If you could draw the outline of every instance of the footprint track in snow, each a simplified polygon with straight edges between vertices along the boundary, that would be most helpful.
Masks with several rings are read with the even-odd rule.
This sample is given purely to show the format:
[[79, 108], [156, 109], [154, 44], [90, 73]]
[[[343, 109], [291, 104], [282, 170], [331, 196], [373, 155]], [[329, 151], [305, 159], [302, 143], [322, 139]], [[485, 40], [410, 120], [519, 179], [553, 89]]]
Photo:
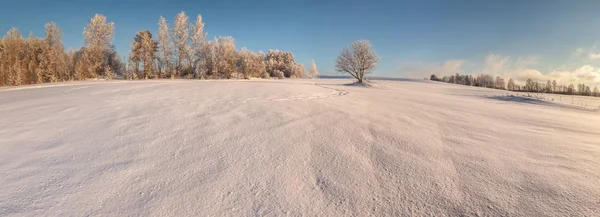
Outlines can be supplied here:
[[238, 101], [222, 101], [214, 102], [214, 104], [224, 104], [237, 102], [246, 103], [263, 103], [274, 102], [297, 101], [307, 101], [312, 100], [323, 99], [333, 97], [339, 97], [344, 96], [350, 94], [346, 90], [328, 87], [314, 83], [315, 86], [326, 89], [333, 90], [332, 92], [328, 93], [322, 93], [307, 95], [298, 95], [290, 97], [283, 98], [279, 97], [257, 98], [258, 97], [249, 98]]

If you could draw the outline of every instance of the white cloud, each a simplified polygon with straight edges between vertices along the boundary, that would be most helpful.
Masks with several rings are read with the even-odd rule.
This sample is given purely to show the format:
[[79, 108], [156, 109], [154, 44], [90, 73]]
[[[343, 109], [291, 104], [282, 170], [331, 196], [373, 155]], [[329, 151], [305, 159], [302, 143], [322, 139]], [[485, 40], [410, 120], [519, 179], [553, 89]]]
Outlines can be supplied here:
[[588, 57], [591, 59], [599, 59], [600, 57], [600, 53], [597, 53], [589, 52]]
[[552, 71], [547, 73], [543, 73], [538, 70], [534, 69], [517, 69], [513, 71], [506, 74], [507, 78], [508, 77], [514, 78], [517, 83], [523, 83], [530, 78], [535, 81], [544, 82], [548, 80], [556, 80], [560, 84], [566, 85], [571, 84], [578, 84], [583, 83], [592, 86], [600, 85], [600, 68], [594, 67], [590, 65], [583, 65], [583, 66], [570, 70], [562, 70]]
[[406, 77], [415, 78], [419, 78], [428, 77], [433, 74], [440, 76], [450, 75], [458, 73], [462, 73], [462, 68], [466, 61], [464, 60], [449, 60], [442, 63], [431, 63], [427, 64], [419, 63], [410, 63], [400, 64], [398, 71], [402, 73], [406, 73]]
[[484, 66], [482, 72], [482, 73], [491, 74], [498, 74], [502, 72], [505, 67], [505, 64], [509, 61], [509, 57], [496, 54], [490, 54], [485, 58], [484, 62]]
[[524, 83], [527, 79], [531, 79], [537, 81], [543, 81], [548, 79], [545, 79], [543, 74], [538, 70], [534, 69], [516, 69], [516, 70], [506, 73], [506, 77], [511, 78], [512, 78], [518, 83], [522, 82]]
[[531, 79], [541, 82], [545, 82], [548, 80], [555, 80], [560, 84], [564, 85], [573, 84], [584, 84], [592, 86], [600, 86], [600, 68], [595, 65], [594, 59], [600, 60], [600, 53], [594, 53], [596, 46], [588, 49], [578, 48], [571, 55], [571, 59], [565, 60], [565, 64], [558, 69], [545, 71], [536, 68], [540, 61], [539, 56], [514, 57], [491, 53], [482, 60], [484, 62], [472, 61], [467, 65], [467, 60], [450, 60], [440, 63], [401, 64], [398, 71], [405, 72], [407, 77], [418, 78], [428, 77], [432, 74], [436, 74], [439, 77], [450, 75], [457, 73], [464, 74], [478, 74], [483, 73], [495, 76], [500, 76], [506, 79], [513, 78], [516, 83], [524, 83], [527, 79]]
[[[484, 60], [482, 72], [487, 74], [503, 76], [505, 79], [512, 78], [518, 83], [523, 83], [529, 78], [540, 82], [544, 82], [548, 80], [555, 80], [560, 84], [568, 85], [569, 84], [577, 84], [581, 83], [593, 86], [600, 85], [600, 68], [599, 68], [587, 63], [578, 62], [572, 67], [564, 67], [558, 70], [543, 72], [538, 69], [534, 68], [539, 62], [539, 58], [534, 56], [526, 57], [519, 57], [514, 61], [510, 61], [511, 57], [494, 54], [489, 54]], [[574, 51], [584, 58], [584, 50], [579, 48]], [[600, 58], [600, 53], [594, 55], [590, 52], [589, 58], [593, 59]]]
[[535, 56], [531, 56], [527, 57], [520, 57], [515, 61], [514, 66], [516, 68], [526, 68], [534, 66], [538, 64], [540, 58]]

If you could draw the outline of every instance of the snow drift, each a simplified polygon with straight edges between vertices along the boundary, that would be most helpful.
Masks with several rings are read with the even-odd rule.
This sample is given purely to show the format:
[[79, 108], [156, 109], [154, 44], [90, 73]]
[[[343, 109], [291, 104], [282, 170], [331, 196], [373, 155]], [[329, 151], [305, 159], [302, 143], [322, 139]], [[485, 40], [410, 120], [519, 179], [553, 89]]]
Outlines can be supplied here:
[[421, 81], [378, 81], [375, 87], [369, 88], [345, 85], [351, 80], [326, 79], [322, 80], [184, 81], [82, 82], [63, 85], [47, 85], [1, 89], [0, 97], [0, 216], [124, 216], [128, 215], [163, 216], [319, 215], [324, 216], [355, 215], [516, 216], [600, 216], [600, 113], [594, 111], [597, 99], [575, 98], [534, 101], [512, 100], [507, 92], [495, 90]]

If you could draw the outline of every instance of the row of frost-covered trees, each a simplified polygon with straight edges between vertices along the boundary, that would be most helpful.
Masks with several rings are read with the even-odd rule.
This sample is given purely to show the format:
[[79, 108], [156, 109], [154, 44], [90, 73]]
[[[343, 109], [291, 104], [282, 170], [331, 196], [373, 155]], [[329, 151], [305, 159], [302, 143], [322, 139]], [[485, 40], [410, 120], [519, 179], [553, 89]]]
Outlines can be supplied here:
[[71, 51], [66, 52], [61, 40], [62, 32], [54, 22], [45, 24], [46, 34], [44, 38], [35, 37], [31, 32], [28, 37], [24, 38], [17, 28], [12, 28], [0, 41], [0, 86], [30, 84], [46, 82], [54, 82], [72, 80], [82, 80], [101, 77], [110, 79], [117, 73], [122, 73], [125, 67], [111, 42], [113, 34], [113, 23], [107, 23], [104, 16], [96, 15], [84, 29], [84, 47], [77, 51]]
[[269, 50], [266, 54], [262, 52], [254, 52], [244, 48], [237, 50], [233, 37], [216, 37], [212, 40], [207, 40], [207, 34], [204, 30], [204, 24], [199, 14], [194, 22], [191, 22], [185, 12], [180, 12], [171, 25], [164, 18], [160, 16], [156, 38], [147, 29], [136, 34], [129, 54], [125, 58], [118, 55], [112, 42], [114, 34], [114, 23], [108, 23], [105, 16], [96, 14], [84, 29], [84, 47], [76, 51], [71, 50], [67, 51], [62, 43], [62, 32], [54, 22], [45, 24], [46, 34], [44, 38], [35, 37], [32, 33], [26, 38], [22, 36], [18, 29], [12, 28], [0, 41], [0, 86], [5, 86], [76, 80], [81, 80], [102, 78], [107, 79], [119, 78], [127, 79], [180, 78], [196, 79], [262, 78], [278, 77], [299, 78], [318, 75], [314, 61], [309, 72], [305, 77], [304, 66], [296, 63], [292, 53], [278, 50]]
[[574, 95], [593, 96], [600, 97], [600, 91], [597, 86], [592, 90], [590, 86], [583, 84], [578, 84], [576, 88], [573, 84], [567, 85], [562, 85], [557, 83], [556, 80], [552, 81], [542, 82], [535, 81], [531, 79], [527, 79], [524, 85], [516, 84], [512, 78], [505, 82], [505, 80], [498, 76], [494, 77], [486, 74], [481, 74], [476, 76], [468, 75], [461, 75], [457, 72], [456, 75], [446, 76], [440, 78], [433, 74], [430, 76], [430, 80], [435, 81], [458, 84], [498, 89], [520, 92], [547, 93]]

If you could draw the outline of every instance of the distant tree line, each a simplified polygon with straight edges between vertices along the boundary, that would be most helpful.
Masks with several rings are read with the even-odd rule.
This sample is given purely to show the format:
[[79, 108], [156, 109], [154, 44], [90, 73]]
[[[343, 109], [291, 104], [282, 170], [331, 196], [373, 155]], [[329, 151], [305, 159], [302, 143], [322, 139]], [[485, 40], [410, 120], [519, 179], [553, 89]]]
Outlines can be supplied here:
[[[266, 54], [262, 52], [254, 52], [244, 48], [237, 51], [233, 37], [216, 37], [211, 41], [206, 39], [202, 17], [198, 15], [195, 23], [191, 23], [184, 11], [176, 16], [171, 28], [164, 17], [159, 18], [157, 40], [153, 39], [151, 32], [145, 29], [136, 34], [129, 54], [123, 58], [118, 55], [112, 41], [114, 34], [114, 23], [107, 23], [105, 15], [96, 14], [84, 29], [84, 46], [76, 51], [66, 51], [62, 42], [62, 32], [53, 21], [46, 24], [46, 36], [42, 39], [31, 34], [25, 39], [17, 28], [12, 28], [0, 41], [0, 86], [7, 86], [76, 80], [121, 78], [129, 80], [133, 79], [178, 78], [197, 79], [264, 78], [305, 78], [304, 65], [296, 63], [292, 53], [278, 50], [269, 50]], [[310, 70], [316, 72], [316, 65]]]
[[476, 76], [468, 75], [461, 75], [457, 72], [455, 75], [447, 76], [440, 78], [433, 74], [430, 76], [430, 80], [435, 81], [481, 87], [521, 92], [545, 93], [549, 93], [571, 95], [593, 96], [600, 97], [600, 91], [597, 86], [592, 91], [588, 85], [582, 84], [578, 84], [576, 88], [573, 84], [567, 85], [559, 85], [555, 80], [544, 82], [533, 81], [532, 79], [527, 79], [524, 85], [517, 85], [512, 78], [505, 83], [504, 79], [498, 76], [494, 77], [486, 74], [481, 74]]

